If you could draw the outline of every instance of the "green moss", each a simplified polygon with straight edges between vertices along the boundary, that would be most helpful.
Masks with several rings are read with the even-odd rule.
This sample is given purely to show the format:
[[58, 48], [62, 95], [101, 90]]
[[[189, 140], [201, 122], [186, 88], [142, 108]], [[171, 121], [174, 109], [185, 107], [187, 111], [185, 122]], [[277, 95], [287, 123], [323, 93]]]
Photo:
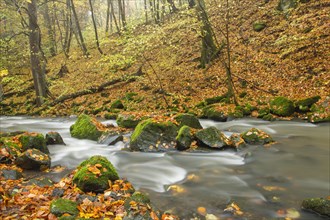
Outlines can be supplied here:
[[212, 148], [221, 148], [227, 145], [227, 139], [222, 132], [215, 127], [213, 126], [206, 128], [201, 130], [197, 132], [196, 133], [195, 135], [199, 143], [199, 145]]
[[136, 202], [143, 203], [145, 204], [150, 203], [150, 198], [145, 194], [141, 192], [137, 191], [133, 193], [131, 197], [132, 200]]
[[170, 121], [166, 122], [155, 122], [151, 119], [147, 119], [139, 123], [136, 127], [131, 137], [130, 146], [132, 150], [147, 151], [167, 151], [174, 148], [175, 140], [177, 133], [177, 126]]
[[227, 116], [222, 112], [215, 109], [215, 106], [211, 105], [212, 106], [207, 106], [203, 109], [202, 114], [203, 117], [206, 118], [217, 121], [221, 121], [223, 122], [227, 120]]
[[50, 212], [56, 216], [59, 217], [63, 215], [64, 214], [69, 214], [75, 216], [79, 214], [79, 210], [77, 208], [77, 203], [67, 199], [58, 198], [60, 199], [53, 200], [50, 206]]
[[270, 105], [270, 109], [272, 113], [281, 116], [289, 116], [293, 114], [295, 109], [292, 101], [284, 97], [277, 97], [271, 101]]
[[311, 106], [317, 102], [318, 102], [321, 97], [319, 96], [315, 96], [313, 97], [312, 97], [300, 100], [295, 102], [294, 104], [296, 108], [296, 110], [303, 112], [305, 112], [309, 111]]
[[[118, 173], [114, 167], [108, 159], [102, 156], [93, 156], [87, 160], [83, 161], [79, 166], [77, 171], [73, 178], [73, 183], [75, 183], [79, 188], [85, 192], [90, 192], [88, 191], [97, 192], [102, 192], [109, 188], [108, 180], [113, 181], [119, 179]], [[95, 164], [99, 164], [95, 167], [100, 171], [98, 175], [98, 173], [94, 173], [90, 171], [90, 167], [97, 165]]]
[[259, 32], [263, 30], [266, 26], [267, 25], [263, 22], [255, 22], [253, 25], [253, 30]]
[[104, 116], [104, 118], [109, 120], [110, 119], [116, 119], [118, 116], [118, 114], [114, 113], [106, 113]]
[[81, 114], [78, 118], [76, 122], [70, 127], [70, 130], [71, 136], [79, 139], [83, 139], [98, 140], [98, 138], [102, 135], [102, 131], [98, 130], [98, 129], [94, 123], [93, 124], [92, 118], [87, 115], [83, 114]]
[[119, 127], [130, 128], [135, 128], [141, 120], [140, 118], [136, 118], [132, 115], [123, 114], [119, 114], [116, 120], [117, 123]]
[[206, 104], [206, 105], [210, 105], [215, 103], [219, 103], [222, 102], [226, 97], [227, 99], [227, 94], [224, 94], [224, 95], [212, 97], [211, 98], [207, 98], [204, 100]]
[[270, 109], [268, 108], [262, 108], [258, 110], [258, 118], [262, 118], [270, 113]]
[[114, 100], [116, 101], [112, 102], [110, 108], [113, 109], [124, 109], [125, 108], [121, 100], [117, 99], [119, 100]]
[[186, 125], [192, 128], [201, 129], [202, 127], [198, 119], [194, 115], [188, 114], [180, 114], [174, 117], [176, 118], [174, 118], [179, 124], [179, 128], [185, 125]]
[[41, 152], [49, 154], [49, 151], [46, 145], [46, 140], [42, 134], [34, 134], [24, 133], [26, 134], [22, 134], [19, 138], [20, 143], [21, 141], [23, 151], [34, 148], [40, 150]]
[[315, 212], [321, 215], [330, 217], [330, 201], [329, 199], [317, 198], [312, 198], [310, 199], [305, 199], [302, 203], [302, 208], [308, 210]]
[[125, 94], [125, 98], [129, 101], [134, 101], [134, 97], [138, 95], [137, 93], [133, 92], [128, 92]]
[[246, 143], [251, 144], [265, 144], [273, 142], [273, 140], [271, 136], [264, 132], [256, 128], [251, 128], [251, 129], [241, 134], [241, 136], [244, 140]]
[[179, 129], [178, 134], [176, 138], [177, 144], [177, 149], [180, 150], [184, 150], [189, 149], [193, 139], [193, 137], [191, 133], [191, 128], [188, 126], [184, 125]]

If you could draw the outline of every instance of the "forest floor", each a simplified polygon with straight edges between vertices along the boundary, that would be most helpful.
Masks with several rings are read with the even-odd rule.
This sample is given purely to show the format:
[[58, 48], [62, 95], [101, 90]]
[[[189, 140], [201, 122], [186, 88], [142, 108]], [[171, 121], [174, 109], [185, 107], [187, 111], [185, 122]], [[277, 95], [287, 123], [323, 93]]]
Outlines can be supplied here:
[[[35, 106], [32, 75], [27, 67], [10, 70], [12, 80], [3, 79], [4, 99], [1, 105], [1, 115], [29, 115], [36, 112], [43, 116], [66, 116], [87, 113], [102, 117], [111, 112], [110, 103], [121, 98], [127, 112], [152, 113], [174, 111], [199, 113], [196, 105], [206, 98], [223, 95], [227, 92], [226, 72], [223, 63], [227, 61], [224, 49], [220, 54], [206, 69], [199, 68], [199, 63], [201, 42], [200, 31], [195, 9], [180, 11], [166, 18], [164, 23], [160, 25], [153, 24], [130, 26], [121, 36], [114, 34], [101, 40], [101, 45], [104, 55], [99, 54], [98, 49], [91, 43], [87, 43], [90, 55], [87, 59], [78, 48], [72, 48], [69, 59], [62, 54], [48, 59], [47, 70], [47, 78], [52, 96], [41, 108]], [[330, 4], [329, 0], [312, 1], [305, 3], [300, 3], [296, 9], [283, 12], [277, 10], [277, 0], [267, 3], [244, 0], [232, 5], [229, 22], [230, 32], [231, 63], [235, 92], [241, 105], [249, 104], [255, 106], [267, 105], [275, 96], [285, 96], [293, 101], [318, 95], [321, 97], [319, 103], [329, 102], [330, 90], [330, 25], [329, 8]], [[212, 2], [208, 5], [210, 22], [219, 43], [225, 41], [222, 33], [225, 29], [225, 7]], [[253, 30], [253, 25], [256, 21], [266, 23], [266, 28], [259, 32]], [[84, 90], [84, 95], [56, 102], [60, 97], [66, 97]], [[222, 106], [225, 113], [236, 107], [232, 104]], [[59, 71], [65, 65], [68, 71], [60, 78]], [[105, 82], [110, 82], [108, 86], [96, 89]]]

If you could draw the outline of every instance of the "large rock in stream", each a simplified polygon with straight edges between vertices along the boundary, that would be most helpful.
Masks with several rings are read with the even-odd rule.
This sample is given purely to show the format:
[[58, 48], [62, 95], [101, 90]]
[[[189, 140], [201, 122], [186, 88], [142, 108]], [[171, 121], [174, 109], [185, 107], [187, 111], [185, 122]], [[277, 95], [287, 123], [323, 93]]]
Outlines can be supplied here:
[[29, 149], [37, 149], [44, 153], [49, 154], [49, 151], [46, 144], [46, 140], [44, 136], [42, 134], [38, 133], [29, 133], [27, 132], [19, 136], [19, 140], [22, 146], [23, 151], [25, 151]]
[[97, 141], [98, 139], [106, 129], [106, 127], [101, 123], [94, 118], [84, 114], [81, 114], [78, 118], [76, 122], [70, 127], [70, 132], [71, 136], [80, 139], [87, 139]]
[[151, 152], [161, 152], [173, 150], [176, 150], [176, 138], [178, 129], [176, 125], [171, 122], [156, 122], [152, 119], [148, 119], [139, 123], [135, 129], [131, 137], [130, 145], [130, 149], [134, 151]]
[[200, 146], [206, 147], [214, 149], [220, 149], [230, 145], [230, 142], [228, 138], [219, 130], [216, 127], [212, 126], [198, 131], [195, 135], [197, 139], [199, 147]]
[[79, 165], [78, 170], [75, 174], [73, 178], [73, 183], [77, 185], [78, 188], [85, 192], [94, 192], [98, 193], [103, 192], [110, 187], [109, 184], [109, 180], [112, 181], [118, 180], [119, 178], [118, 174], [114, 167], [108, 159], [102, 156], [93, 156], [89, 159], [84, 161]]
[[251, 128], [251, 129], [241, 134], [241, 136], [244, 140], [246, 143], [251, 144], [267, 144], [273, 142], [275, 142], [274, 141], [270, 135], [263, 131], [256, 128]]
[[203, 128], [200, 123], [197, 117], [193, 115], [189, 114], [179, 114], [173, 118], [179, 123], [179, 128], [180, 128], [185, 125], [190, 127], [193, 128], [197, 129], [201, 129]]
[[27, 150], [21, 154], [20, 154], [16, 160], [16, 164], [24, 169], [31, 170], [43, 170], [49, 168], [50, 168], [51, 160], [50, 162], [50, 157], [46, 154], [37, 149], [29, 149]]

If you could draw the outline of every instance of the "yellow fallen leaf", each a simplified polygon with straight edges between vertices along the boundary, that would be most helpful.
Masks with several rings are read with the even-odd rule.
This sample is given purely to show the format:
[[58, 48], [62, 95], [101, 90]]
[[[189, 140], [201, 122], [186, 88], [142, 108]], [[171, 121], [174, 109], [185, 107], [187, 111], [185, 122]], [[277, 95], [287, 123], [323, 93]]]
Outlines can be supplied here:
[[206, 209], [205, 207], [198, 207], [197, 210], [197, 212], [201, 215], [205, 216], [207, 214]]

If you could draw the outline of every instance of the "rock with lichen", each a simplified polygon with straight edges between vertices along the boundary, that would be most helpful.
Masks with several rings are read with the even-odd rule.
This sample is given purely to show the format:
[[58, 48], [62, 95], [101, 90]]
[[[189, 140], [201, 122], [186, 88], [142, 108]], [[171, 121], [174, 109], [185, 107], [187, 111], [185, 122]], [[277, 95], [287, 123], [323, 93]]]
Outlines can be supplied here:
[[27, 150], [18, 156], [15, 162], [17, 165], [24, 169], [31, 170], [43, 170], [49, 168], [50, 168], [51, 161], [49, 156], [46, 154], [37, 149], [29, 149]]
[[203, 128], [200, 123], [197, 117], [193, 115], [184, 113], [186, 114], [179, 114], [174, 117], [174, 118], [178, 123], [179, 128], [180, 128], [185, 125], [190, 127], [193, 128], [197, 129], [201, 129]]
[[54, 144], [62, 145], [66, 145], [63, 140], [63, 139], [59, 133], [58, 132], [50, 131], [52, 132], [48, 132], [45, 137], [46, 140], [46, 144], [49, 145], [56, 145]]
[[210, 148], [215, 149], [220, 149], [230, 145], [229, 140], [222, 132], [215, 127], [213, 126], [206, 128], [196, 132], [195, 136], [197, 140], [198, 144], [198, 146]]
[[273, 142], [275, 142], [274, 141], [270, 135], [263, 131], [256, 128], [251, 128], [251, 129], [241, 134], [241, 136], [244, 140], [246, 143], [251, 144], [267, 144]]
[[190, 148], [190, 146], [194, 139], [194, 136], [192, 134], [192, 128], [191, 128], [188, 126], [184, 125], [179, 129], [178, 134], [176, 137], [177, 149], [180, 150], [186, 150]]
[[176, 142], [177, 130], [178, 130], [176, 125], [169, 121], [165, 122], [157, 122], [152, 119], [148, 119], [139, 123], [135, 129], [131, 137], [130, 144], [130, 149], [134, 151], [151, 152], [164, 152], [174, 150], [176, 150]]

